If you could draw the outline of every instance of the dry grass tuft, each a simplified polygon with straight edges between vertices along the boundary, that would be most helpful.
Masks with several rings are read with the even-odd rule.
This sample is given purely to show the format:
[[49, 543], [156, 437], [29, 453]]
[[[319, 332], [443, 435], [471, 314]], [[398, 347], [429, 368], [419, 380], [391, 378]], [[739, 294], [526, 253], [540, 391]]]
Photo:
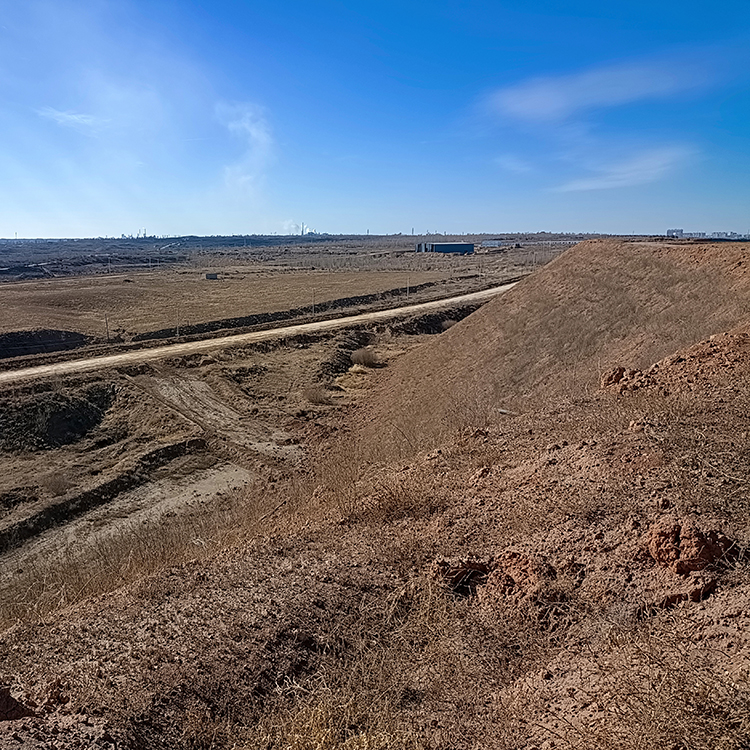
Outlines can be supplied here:
[[250, 744], [243, 745], [246, 749], [282, 750], [418, 750], [425, 745], [406, 731], [398, 729], [386, 702], [374, 703], [364, 700], [355, 693], [343, 694], [321, 685], [303, 704], [294, 707], [276, 721], [264, 723], [257, 728]]
[[75, 486], [73, 482], [63, 473], [57, 472], [41, 476], [38, 481], [40, 487], [51, 495], [55, 497], [61, 496], [65, 494]]
[[307, 387], [302, 391], [302, 395], [305, 400], [314, 405], [330, 405], [332, 401], [330, 394], [324, 386], [320, 385], [312, 385]]
[[371, 494], [351, 516], [351, 520], [372, 523], [386, 523], [400, 520], [404, 518], [419, 518], [430, 515], [445, 508], [448, 500], [445, 492], [439, 489], [431, 477], [405, 475], [385, 474], [375, 480]]
[[366, 348], [361, 348], [352, 352], [350, 356], [353, 364], [371, 368], [379, 367], [381, 363], [376, 353], [372, 349]]

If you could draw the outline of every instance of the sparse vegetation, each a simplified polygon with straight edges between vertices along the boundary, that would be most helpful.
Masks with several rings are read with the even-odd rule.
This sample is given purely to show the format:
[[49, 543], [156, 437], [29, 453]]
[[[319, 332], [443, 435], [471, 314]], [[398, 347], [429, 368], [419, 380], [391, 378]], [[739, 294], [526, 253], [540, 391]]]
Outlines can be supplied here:
[[323, 385], [312, 385], [305, 388], [302, 393], [304, 399], [314, 405], [330, 405], [332, 402], [331, 396], [328, 390]]
[[48, 493], [55, 497], [63, 495], [69, 491], [75, 485], [65, 474], [59, 473], [45, 474], [39, 477], [39, 485]]
[[352, 352], [351, 356], [351, 360], [353, 364], [371, 368], [379, 367], [380, 363], [378, 356], [371, 348], [361, 348]]

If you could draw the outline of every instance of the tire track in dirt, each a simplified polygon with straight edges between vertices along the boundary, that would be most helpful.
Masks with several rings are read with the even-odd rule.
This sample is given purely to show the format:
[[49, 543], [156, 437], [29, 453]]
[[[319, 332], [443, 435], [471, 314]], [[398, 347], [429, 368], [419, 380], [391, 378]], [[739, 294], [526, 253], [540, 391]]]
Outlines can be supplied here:
[[162, 373], [159, 378], [143, 376], [135, 377], [124, 375], [126, 379], [148, 397], [176, 413], [199, 429], [206, 443], [207, 449], [219, 458], [246, 469], [255, 470], [259, 460], [269, 465], [278, 466], [300, 457], [300, 449], [296, 446], [282, 446], [277, 444], [271, 435], [251, 434], [242, 426], [240, 414], [219, 399], [204, 382], [185, 377], [170, 377]]
[[209, 351], [214, 349], [247, 344], [309, 333], [318, 333], [343, 327], [386, 320], [396, 317], [417, 314], [453, 305], [485, 301], [512, 288], [518, 282], [514, 282], [486, 290], [435, 301], [332, 319], [210, 339], [170, 345], [110, 355], [0, 372], [0, 385], [49, 376], [91, 372], [114, 367], [137, 364], [148, 361]]

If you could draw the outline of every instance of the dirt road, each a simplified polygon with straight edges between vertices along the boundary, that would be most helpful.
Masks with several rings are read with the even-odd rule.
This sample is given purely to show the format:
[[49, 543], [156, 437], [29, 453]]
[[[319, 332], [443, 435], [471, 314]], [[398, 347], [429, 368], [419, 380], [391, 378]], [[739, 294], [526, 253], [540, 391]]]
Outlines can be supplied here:
[[430, 302], [332, 319], [210, 339], [175, 344], [117, 354], [0, 372], [0, 385], [53, 375], [62, 375], [95, 371], [111, 367], [130, 365], [161, 358], [187, 355], [226, 347], [253, 343], [307, 333], [314, 333], [358, 324], [378, 321], [400, 316], [418, 314], [453, 305], [484, 301], [513, 287], [515, 282], [482, 291]]

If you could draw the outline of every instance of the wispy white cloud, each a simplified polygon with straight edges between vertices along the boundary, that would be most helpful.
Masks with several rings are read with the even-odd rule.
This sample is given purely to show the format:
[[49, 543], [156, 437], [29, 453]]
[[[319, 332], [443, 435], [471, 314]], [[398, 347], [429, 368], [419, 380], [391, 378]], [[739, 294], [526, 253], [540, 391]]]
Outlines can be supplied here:
[[569, 75], [532, 78], [514, 85], [500, 89], [489, 95], [488, 104], [495, 113], [520, 120], [541, 122], [565, 120], [583, 111], [622, 105], [642, 100], [666, 97], [705, 85], [710, 78], [707, 69], [694, 63], [674, 61], [640, 61], [600, 67]]
[[107, 122], [105, 119], [89, 114], [66, 111], [61, 111], [51, 107], [45, 107], [36, 111], [40, 116], [51, 120], [64, 127], [68, 127], [87, 134], [91, 134]]
[[601, 190], [635, 186], [654, 182], [666, 176], [689, 160], [696, 152], [691, 148], [674, 145], [650, 149], [636, 154], [625, 160], [597, 168], [589, 176], [572, 180], [556, 188], [556, 192], [571, 192]]
[[504, 154], [494, 158], [494, 163], [506, 171], [516, 174], [523, 174], [531, 172], [533, 170], [533, 166], [526, 160], [513, 154]]
[[238, 190], [248, 190], [256, 187], [273, 155], [274, 141], [270, 125], [264, 108], [250, 103], [221, 103], [216, 106], [216, 114], [220, 122], [227, 128], [230, 133], [243, 142], [245, 149], [242, 155], [238, 160], [224, 168], [225, 181], [228, 187]]

